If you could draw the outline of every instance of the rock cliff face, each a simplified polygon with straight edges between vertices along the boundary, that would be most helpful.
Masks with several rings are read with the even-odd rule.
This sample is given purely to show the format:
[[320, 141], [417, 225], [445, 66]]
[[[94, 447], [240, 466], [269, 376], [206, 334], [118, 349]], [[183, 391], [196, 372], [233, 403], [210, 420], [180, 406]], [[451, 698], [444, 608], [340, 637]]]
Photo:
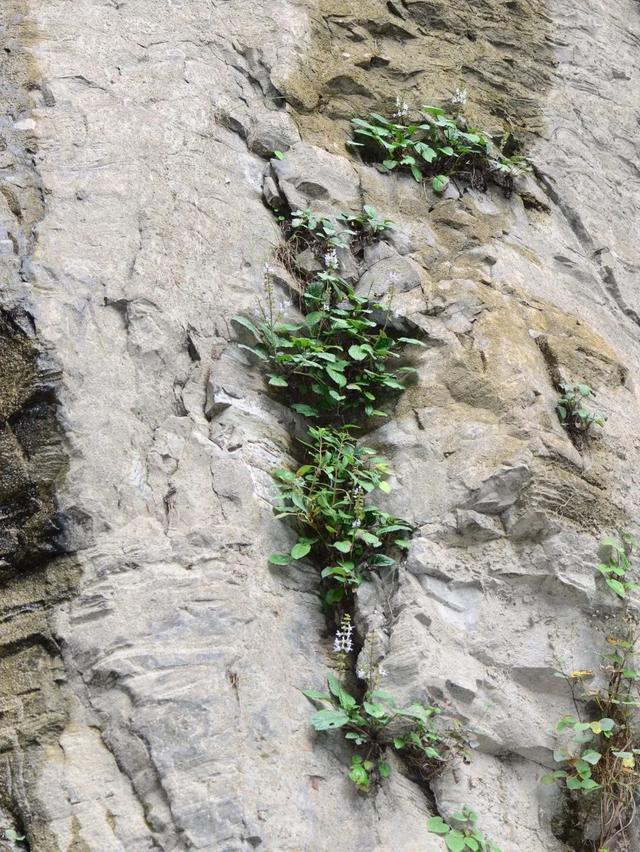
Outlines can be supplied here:
[[[3, 271], [0, 322], [0, 643], [0, 826], [26, 838], [4, 845], [36, 852], [175, 850], [441, 850], [443, 841], [426, 831], [427, 816], [471, 805], [503, 852], [569, 850], [558, 789], [538, 784], [553, 756], [555, 721], [574, 710], [570, 689], [554, 672], [598, 668], [608, 633], [620, 622], [620, 607], [596, 577], [599, 539], [616, 530], [638, 531], [639, 521], [640, 242], [637, 222], [640, 184], [640, 8], [636, 0], [483, 0], [262, 0], [5, 0], [0, 11], [0, 264]], [[476, 734], [478, 749], [423, 790], [397, 764], [389, 781], [368, 799], [354, 794], [344, 768], [349, 756], [337, 736], [312, 734], [303, 686], [321, 686], [332, 657], [315, 569], [267, 566], [268, 554], [291, 547], [293, 533], [273, 515], [272, 469], [291, 458], [298, 421], [266, 388], [261, 371], [238, 348], [228, 320], [236, 313], [256, 314], [267, 264], [278, 281], [288, 277], [272, 258], [283, 237], [271, 207], [279, 200], [329, 216], [370, 204], [395, 223], [394, 233], [349, 270], [355, 284], [381, 295], [394, 285], [394, 321], [424, 338], [416, 382], [400, 396], [390, 418], [366, 436], [390, 460], [395, 479], [385, 507], [416, 527], [410, 551], [396, 573], [360, 587], [355, 612], [360, 635], [373, 631], [384, 659], [384, 687], [407, 701], [437, 701]], [[348, 153], [349, 118], [391, 108], [397, 97], [417, 105], [441, 101], [459, 87], [469, 90], [469, 119], [491, 129], [514, 125], [536, 170], [508, 199], [497, 189], [437, 195], [408, 176], [385, 174]], [[585, 446], [573, 444], [553, 409], [561, 382], [588, 382], [610, 419]], [[275, 288], [283, 311], [293, 311], [286, 286]]]

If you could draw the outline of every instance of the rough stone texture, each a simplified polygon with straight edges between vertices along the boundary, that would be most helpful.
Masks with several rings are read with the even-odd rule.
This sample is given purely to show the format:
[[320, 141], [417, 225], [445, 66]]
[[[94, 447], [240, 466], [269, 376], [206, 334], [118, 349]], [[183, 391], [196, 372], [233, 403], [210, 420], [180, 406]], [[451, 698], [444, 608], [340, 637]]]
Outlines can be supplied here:
[[[3, 655], [0, 800], [5, 820], [25, 832], [31, 850], [385, 850], [438, 852], [443, 846], [424, 826], [435, 805], [444, 816], [464, 803], [477, 807], [484, 828], [506, 852], [562, 850], [550, 827], [558, 799], [537, 781], [550, 761], [555, 720], [573, 707], [556, 668], [593, 668], [618, 611], [594, 579], [598, 538], [616, 528], [638, 529], [638, 403], [634, 385], [640, 369], [637, 220], [640, 10], [636, 0], [473, 2], [466, 0], [302, 0], [298, 3], [194, 0], [36, 0], [3, 5], [0, 33], [18, 60], [0, 64], [3, 90], [22, 84], [1, 126], [16, 165], [0, 165], [2, 214], [7, 306], [29, 305], [41, 343], [14, 343], [8, 355], [47, 344], [62, 369], [61, 412], [70, 469], [57, 498], [67, 519], [66, 546], [79, 551], [9, 580], [2, 591]], [[396, 223], [383, 248], [369, 251], [360, 270], [378, 288], [409, 269], [417, 286], [395, 287], [393, 323], [425, 338], [416, 381], [399, 399], [392, 418], [366, 438], [390, 457], [398, 486], [386, 501], [419, 529], [398, 576], [361, 587], [357, 626], [378, 633], [388, 688], [407, 700], [437, 700], [477, 733], [478, 749], [469, 765], [457, 765], [434, 783], [432, 800], [397, 767], [375, 799], [355, 796], [343, 772], [348, 756], [337, 737], [311, 735], [301, 686], [319, 686], [331, 660], [313, 571], [268, 569], [267, 554], [285, 548], [292, 535], [271, 513], [271, 469], [289, 456], [292, 414], [267, 395], [259, 371], [230, 340], [229, 318], [255, 309], [280, 231], [261, 194], [270, 147], [288, 152], [268, 166], [266, 196], [330, 215], [368, 203]], [[356, 162], [343, 148], [348, 118], [402, 98], [418, 103], [446, 97], [459, 85], [469, 88], [471, 117], [489, 125], [522, 127], [539, 176], [507, 200], [496, 190], [440, 199], [405, 176], [387, 176]], [[556, 421], [554, 381], [581, 379], [593, 385], [610, 420], [595, 440], [579, 452]]]

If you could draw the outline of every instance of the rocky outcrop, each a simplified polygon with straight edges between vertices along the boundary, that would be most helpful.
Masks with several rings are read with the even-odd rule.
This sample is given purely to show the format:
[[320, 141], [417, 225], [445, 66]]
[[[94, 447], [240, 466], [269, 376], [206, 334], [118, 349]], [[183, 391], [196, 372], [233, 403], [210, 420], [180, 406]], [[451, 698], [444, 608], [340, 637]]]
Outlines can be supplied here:
[[[441, 850], [442, 841], [425, 830], [428, 814], [475, 806], [485, 831], [507, 852], [566, 850], [557, 791], [538, 785], [552, 758], [554, 722], [573, 708], [572, 695], [555, 670], [593, 669], [621, 610], [596, 579], [599, 538], [615, 529], [638, 529], [636, 493], [640, 301], [634, 286], [640, 265], [636, 233], [639, 9], [636, 0], [469, 3], [465, 0], [265, 3], [149, 0], [23, 2], [3, 5], [0, 82], [7, 106], [0, 133], [0, 252], [5, 282], [0, 340], [3, 472], [0, 477], [3, 658], [0, 787], [3, 824], [26, 837], [12, 848], [53, 852], [89, 850]], [[396, 478], [385, 508], [416, 526], [411, 549], [397, 572], [360, 587], [356, 611], [357, 631], [374, 634], [384, 662], [384, 686], [403, 700], [436, 701], [474, 733], [478, 748], [424, 789], [399, 764], [376, 796], [358, 797], [344, 774], [347, 752], [335, 737], [311, 734], [305, 686], [321, 687], [332, 655], [314, 569], [267, 566], [268, 554], [291, 547], [292, 532], [273, 516], [272, 469], [291, 459], [301, 423], [266, 387], [259, 369], [237, 346], [228, 322], [235, 313], [257, 313], [269, 264], [279, 311], [293, 313], [289, 272], [277, 262], [283, 235], [273, 211], [307, 205], [326, 216], [359, 211], [364, 201], [395, 223], [386, 238], [343, 266], [359, 290], [393, 296], [393, 323], [425, 341], [415, 381], [366, 441], [388, 456]], [[408, 176], [383, 174], [345, 149], [349, 118], [405, 100], [416, 104], [445, 100], [457, 88], [468, 89], [470, 119], [487, 127], [518, 127], [536, 170], [509, 199], [497, 188], [438, 196]], [[560, 381], [588, 381], [610, 420], [588, 445], [576, 446], [559, 423], [554, 408]]]

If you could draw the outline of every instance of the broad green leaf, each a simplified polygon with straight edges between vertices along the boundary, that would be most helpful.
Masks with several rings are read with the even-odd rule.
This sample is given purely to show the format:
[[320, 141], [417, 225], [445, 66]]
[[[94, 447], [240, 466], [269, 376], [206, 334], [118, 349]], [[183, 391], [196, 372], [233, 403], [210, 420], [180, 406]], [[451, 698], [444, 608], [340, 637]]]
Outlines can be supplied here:
[[315, 730], [320, 731], [340, 728], [349, 722], [349, 716], [342, 710], [320, 710], [311, 717], [311, 724]]
[[626, 591], [624, 585], [619, 581], [612, 578], [606, 578], [606, 584], [611, 588], [613, 592], [621, 598], [626, 598]]
[[449, 182], [449, 178], [445, 175], [437, 175], [432, 178], [432, 186], [435, 192], [442, 193], [446, 188]]
[[232, 322], [242, 326], [247, 329], [252, 333], [256, 340], [260, 340], [260, 335], [254, 324], [247, 318], [243, 316], [239, 315], [234, 315], [231, 319]]
[[306, 697], [312, 700], [317, 700], [330, 701], [330, 696], [327, 695], [316, 690], [306, 689], [308, 690], [301, 690], [302, 694]]
[[290, 564], [291, 559], [289, 554], [271, 554], [268, 559], [268, 562], [272, 564], [281, 566]]
[[581, 759], [592, 765], [596, 765], [600, 760], [602, 755], [594, 750], [587, 750], [581, 754]]
[[451, 832], [445, 836], [445, 844], [450, 852], [463, 852], [466, 844], [464, 835], [460, 832], [456, 830]]
[[391, 489], [391, 486], [388, 481], [384, 480], [378, 484], [378, 486], [379, 490], [386, 494], [390, 493]]
[[357, 534], [357, 538], [361, 539], [367, 544], [374, 547], [379, 547], [382, 543], [380, 539], [375, 535], [366, 531], [362, 530], [358, 530]]
[[296, 560], [301, 559], [308, 555], [311, 549], [312, 544], [307, 541], [299, 542], [292, 548], [291, 553], [291, 557]]
[[331, 546], [343, 553], [347, 553], [351, 552], [352, 548], [352, 542], [345, 540], [339, 541], [332, 544]]
[[268, 362], [268, 356], [266, 352], [262, 349], [255, 347], [251, 347], [244, 344], [238, 344], [238, 348], [246, 350], [250, 352], [260, 359]]
[[429, 819], [427, 825], [428, 830], [433, 833], [441, 835], [446, 835], [451, 831], [450, 827], [440, 816], [436, 816]]
[[288, 387], [288, 382], [281, 376], [276, 375], [272, 373], [267, 384], [280, 387]]
[[387, 159], [383, 161], [382, 165], [389, 170], [393, 170], [398, 164], [396, 161]]
[[292, 408], [302, 415], [309, 417], [317, 417], [318, 413], [316, 409], [306, 404], [294, 403], [292, 406]]
[[275, 158], [279, 160], [283, 160], [284, 158], [284, 154], [282, 151], [276, 150], [273, 153]]
[[378, 761], [378, 769], [379, 773], [382, 778], [389, 778], [391, 771], [390, 765], [385, 761]]
[[351, 358], [357, 361], [361, 361], [366, 359], [368, 353], [360, 346], [353, 345], [349, 348], [348, 352]]

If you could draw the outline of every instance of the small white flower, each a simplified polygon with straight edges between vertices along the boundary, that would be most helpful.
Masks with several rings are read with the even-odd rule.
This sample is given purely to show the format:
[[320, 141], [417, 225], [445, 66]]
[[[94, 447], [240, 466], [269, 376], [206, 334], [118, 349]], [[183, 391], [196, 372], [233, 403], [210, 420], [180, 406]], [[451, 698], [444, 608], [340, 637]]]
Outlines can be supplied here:
[[335, 249], [331, 249], [330, 251], [326, 252], [323, 259], [325, 266], [330, 269], [336, 269], [339, 264], [337, 253]]
[[352, 523], [352, 528], [359, 528], [361, 525], [361, 521], [359, 520], [354, 520]]
[[339, 653], [347, 653], [351, 652], [353, 648], [352, 637], [353, 628], [349, 616], [345, 616], [343, 619], [340, 627], [336, 633], [333, 648], [334, 652]]
[[468, 99], [468, 93], [466, 89], [456, 88], [455, 92], [451, 98], [451, 103], [463, 106], [465, 105]]
[[410, 110], [409, 105], [405, 102], [398, 96], [396, 96], [396, 110], [394, 114], [394, 117], [399, 119], [408, 116]]

